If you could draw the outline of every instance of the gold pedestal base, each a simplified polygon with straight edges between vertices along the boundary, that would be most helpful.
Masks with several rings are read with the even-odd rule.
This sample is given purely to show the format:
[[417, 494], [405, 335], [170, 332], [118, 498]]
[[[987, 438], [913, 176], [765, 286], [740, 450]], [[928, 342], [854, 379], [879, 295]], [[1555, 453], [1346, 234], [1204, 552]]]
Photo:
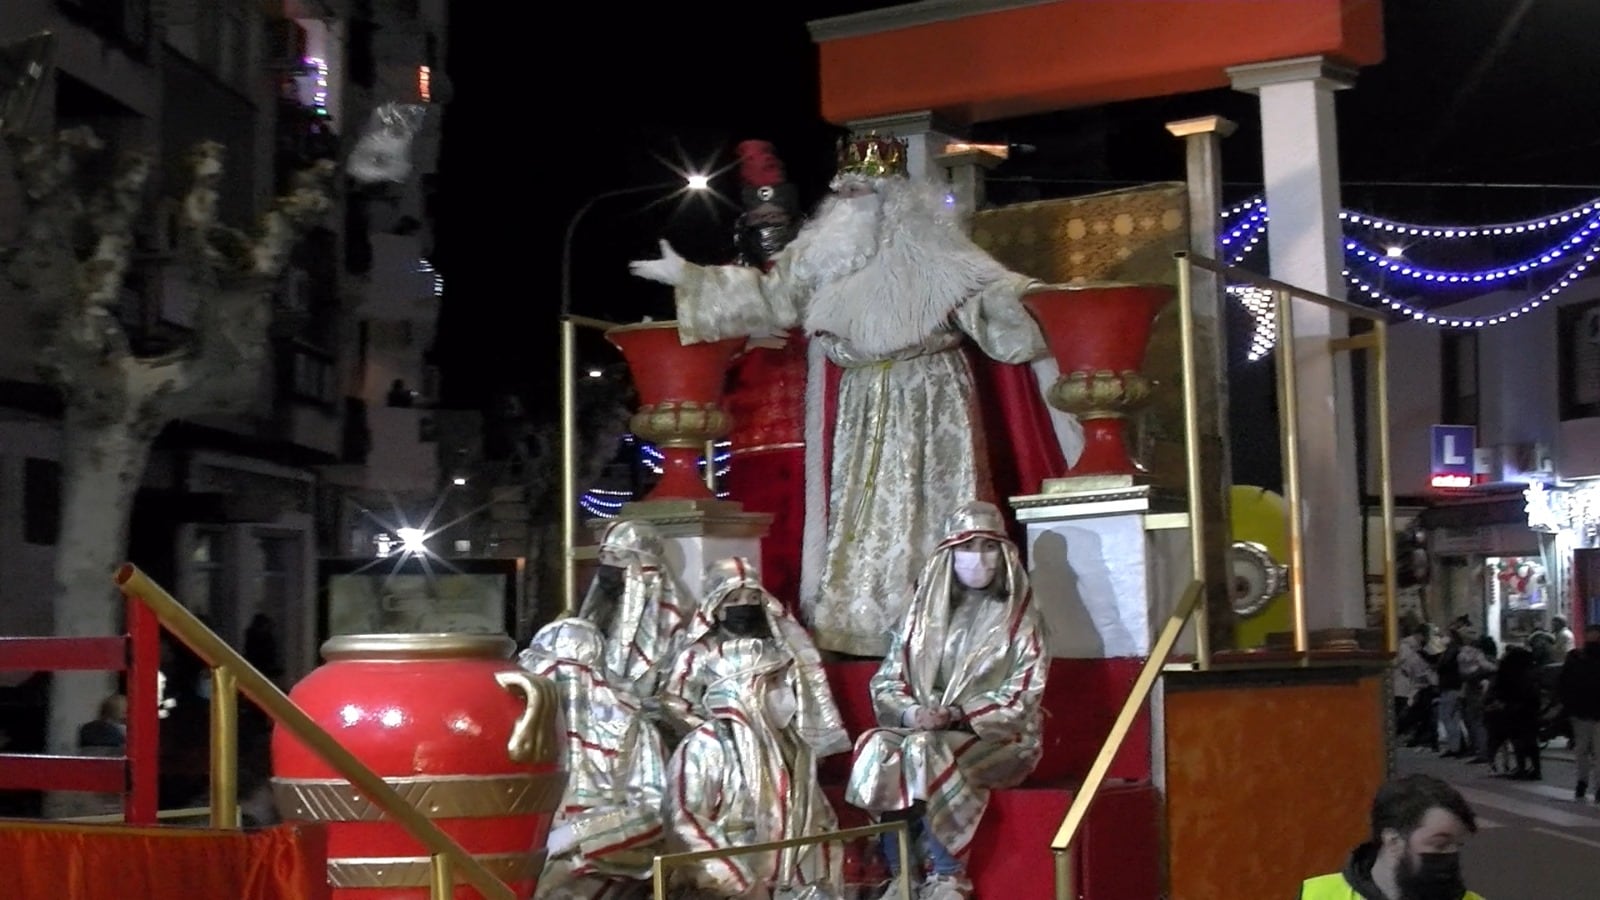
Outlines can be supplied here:
[[1041, 494], [1073, 494], [1148, 486], [1154, 483], [1152, 477], [1144, 473], [1136, 474], [1097, 474], [1044, 479], [1041, 488]]

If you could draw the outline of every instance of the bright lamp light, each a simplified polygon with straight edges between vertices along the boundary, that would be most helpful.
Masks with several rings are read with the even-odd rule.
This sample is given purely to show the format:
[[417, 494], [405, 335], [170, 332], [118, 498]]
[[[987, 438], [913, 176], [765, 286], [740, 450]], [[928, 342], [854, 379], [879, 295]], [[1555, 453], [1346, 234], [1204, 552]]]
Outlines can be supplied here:
[[403, 550], [409, 553], [422, 553], [425, 549], [424, 543], [426, 535], [423, 529], [410, 527], [396, 529], [396, 534], [400, 541]]
[[686, 179], [688, 189], [694, 191], [699, 191], [708, 189], [710, 184], [710, 176], [702, 174], [689, 174]]

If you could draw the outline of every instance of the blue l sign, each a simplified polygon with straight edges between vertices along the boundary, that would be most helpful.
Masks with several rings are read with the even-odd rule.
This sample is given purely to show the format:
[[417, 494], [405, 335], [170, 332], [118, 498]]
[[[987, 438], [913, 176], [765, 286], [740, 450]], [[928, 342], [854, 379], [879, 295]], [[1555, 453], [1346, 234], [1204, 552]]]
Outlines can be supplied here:
[[1431, 473], [1436, 476], [1464, 476], [1470, 480], [1474, 473], [1475, 426], [1435, 425], [1431, 427]]

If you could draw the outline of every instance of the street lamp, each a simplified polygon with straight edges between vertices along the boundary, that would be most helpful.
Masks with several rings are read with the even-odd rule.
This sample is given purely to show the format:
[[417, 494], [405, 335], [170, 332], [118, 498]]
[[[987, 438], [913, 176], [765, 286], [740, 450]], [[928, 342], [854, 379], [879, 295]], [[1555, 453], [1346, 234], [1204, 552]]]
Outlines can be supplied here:
[[684, 182], [667, 182], [616, 189], [595, 195], [584, 202], [569, 220], [564, 236], [561, 265], [561, 352], [562, 484], [563, 548], [562, 615], [572, 615], [576, 598], [576, 559], [578, 505], [577, 468], [576, 377], [576, 328], [580, 325], [601, 329], [609, 328], [613, 323], [572, 315], [571, 275], [573, 238], [580, 221], [597, 203], [611, 198], [670, 190], [700, 191], [709, 188], [709, 176], [690, 173]]

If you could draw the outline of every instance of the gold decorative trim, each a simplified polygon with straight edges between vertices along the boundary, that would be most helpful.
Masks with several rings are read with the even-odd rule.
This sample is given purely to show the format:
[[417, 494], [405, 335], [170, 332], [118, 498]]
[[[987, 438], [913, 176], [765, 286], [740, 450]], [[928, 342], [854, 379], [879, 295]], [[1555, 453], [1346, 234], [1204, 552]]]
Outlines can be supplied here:
[[794, 441], [790, 442], [778, 442], [745, 447], [735, 447], [730, 450], [731, 454], [736, 457], [742, 455], [783, 450], [802, 449], [806, 446], [804, 441]]
[[[566, 772], [557, 770], [529, 775], [507, 776], [452, 776], [388, 778], [384, 781], [423, 814], [432, 819], [500, 817], [552, 811], [558, 807], [566, 784]], [[328, 822], [379, 821], [388, 816], [350, 783], [339, 780], [273, 778], [272, 783], [274, 799], [286, 819]]]
[[676, 330], [679, 325], [678, 320], [655, 320], [617, 325], [609, 328], [604, 332], [607, 336], [613, 333], [652, 330], [671, 329]]
[[437, 632], [412, 634], [350, 634], [331, 638], [322, 645], [321, 654], [325, 660], [381, 660], [404, 661], [449, 658], [477, 658], [508, 659], [515, 648], [514, 640], [502, 634], [497, 635]]
[[[431, 883], [431, 859], [427, 857], [352, 857], [329, 859], [327, 865], [328, 884], [334, 888], [383, 888], [428, 887]], [[502, 883], [510, 883], [537, 880], [543, 872], [546, 854], [542, 849], [535, 852], [473, 855], [479, 862]]]

